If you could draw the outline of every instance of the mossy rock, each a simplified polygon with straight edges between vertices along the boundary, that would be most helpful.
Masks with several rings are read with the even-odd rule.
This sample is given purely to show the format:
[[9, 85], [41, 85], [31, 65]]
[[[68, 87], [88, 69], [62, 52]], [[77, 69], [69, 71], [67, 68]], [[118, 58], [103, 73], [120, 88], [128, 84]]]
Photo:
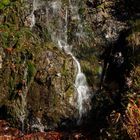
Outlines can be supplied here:
[[34, 78], [35, 74], [36, 74], [36, 69], [34, 64], [32, 63], [34, 62], [28, 61], [27, 66], [27, 84], [30, 84]]
[[1, 0], [0, 3], [0, 9], [2, 9], [11, 2], [9, 1], [11, 0]]
[[131, 26], [132, 26], [127, 37], [126, 36], [126, 40], [129, 50], [131, 51], [129, 52], [131, 55], [130, 57], [133, 65], [139, 65], [140, 63], [140, 53], [139, 55], [140, 47], [140, 20], [138, 19], [135, 21], [131, 21]]
[[140, 66], [136, 66], [132, 72], [131, 73], [131, 78], [133, 79], [133, 83], [132, 87], [133, 91], [139, 94], [140, 94]]
[[133, 47], [136, 48], [140, 48], [140, 38], [139, 40], [140, 36], [140, 32], [132, 32], [132, 34], [130, 34], [127, 38], [128, 43]]
[[65, 88], [65, 93], [66, 97], [72, 97], [74, 93], [74, 89], [72, 85], [68, 85], [66, 89]]

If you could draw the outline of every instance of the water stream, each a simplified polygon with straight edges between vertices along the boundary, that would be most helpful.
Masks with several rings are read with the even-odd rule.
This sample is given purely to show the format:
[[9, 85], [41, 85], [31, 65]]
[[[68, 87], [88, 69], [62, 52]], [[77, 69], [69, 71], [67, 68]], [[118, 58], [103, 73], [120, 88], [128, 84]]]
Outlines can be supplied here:
[[[68, 39], [69, 21], [69, 17], [72, 20], [76, 21], [77, 24], [75, 36], [79, 36], [80, 37], [84, 35], [83, 28], [80, 17], [78, 12], [79, 10], [79, 6], [78, 8], [80, 1], [78, 0], [70, 0], [66, 3], [65, 4], [60, 0], [55, 0], [51, 1], [48, 1], [48, 3], [46, 6], [46, 18], [48, 31], [51, 36], [53, 42], [57, 45], [60, 50], [65, 52], [68, 56], [69, 54], [73, 59], [75, 63], [76, 69], [76, 76], [74, 85], [75, 87], [75, 92], [76, 102], [77, 100], [76, 106], [78, 110], [79, 113], [78, 118], [81, 119], [83, 115], [85, 115], [90, 108], [90, 96], [89, 89], [87, 83], [86, 78], [83, 72], [82, 72], [80, 63], [76, 57], [74, 55], [72, 51], [72, 48], [76, 45], [73, 43], [69, 43]], [[34, 11], [36, 10], [37, 6], [37, 2], [34, 0], [33, 3], [33, 9], [31, 15], [32, 18], [31, 19], [32, 23], [30, 27], [32, 28], [34, 26], [35, 22]]]
[[87, 84], [86, 77], [84, 74], [85, 73], [82, 73], [80, 64], [79, 62], [70, 50], [69, 46], [67, 45], [69, 44], [63, 45], [59, 42], [61, 41], [58, 42], [59, 47], [64, 49], [66, 53], [71, 55], [75, 63], [77, 68], [77, 72], [75, 81], [74, 85], [75, 85], [77, 100], [77, 106], [79, 113], [79, 117], [78, 121], [80, 121], [83, 115], [87, 113], [87, 112], [90, 108], [90, 95], [89, 93], [90, 91]]
[[[52, 18], [52, 20], [58, 20], [57, 25], [57, 26], [54, 30], [50, 28], [49, 29], [51, 32], [52, 38], [58, 46], [60, 50], [65, 52], [66, 54], [71, 55], [75, 63], [76, 67], [76, 76], [74, 86], [75, 84], [76, 93], [77, 107], [79, 114], [79, 120], [81, 119], [83, 115], [87, 113], [88, 109], [90, 109], [90, 97], [89, 90], [86, 79], [86, 78], [83, 72], [82, 74], [81, 66], [78, 60], [74, 55], [72, 51], [72, 46], [73, 48], [74, 44], [69, 45], [68, 38], [68, 22], [69, 22], [68, 18], [70, 15], [73, 20], [77, 20], [77, 34], [75, 35], [82, 35], [84, 34], [83, 31], [80, 17], [78, 13], [78, 5], [80, 1], [73, 1], [69, 0], [69, 4], [65, 6], [64, 5], [63, 6], [61, 1], [54, 1], [50, 3], [53, 12]], [[62, 14], [63, 16], [60, 15]], [[49, 13], [48, 14], [49, 16]]]

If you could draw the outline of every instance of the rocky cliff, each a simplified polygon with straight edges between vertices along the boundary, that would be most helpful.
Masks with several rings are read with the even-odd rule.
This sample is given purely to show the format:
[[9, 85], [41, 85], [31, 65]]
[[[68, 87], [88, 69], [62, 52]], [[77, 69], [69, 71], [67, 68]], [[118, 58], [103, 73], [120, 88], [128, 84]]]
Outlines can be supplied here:
[[[76, 130], [90, 130], [94, 137], [101, 137], [109, 139], [122, 139], [126, 138], [139, 139], [139, 134], [138, 130], [139, 122], [138, 118], [140, 115], [139, 111], [140, 73], [140, 57], [139, 53], [140, 49], [140, 23], [139, 2], [136, 0], [117, 1], [113, 0], [92, 0], [74, 1], [60, 0], [62, 1], [36, 0], [31, 1], [23, 0], [2, 0], [0, 3], [0, 97], [0, 118], [8, 121], [12, 126], [17, 128], [24, 132], [46, 131], [59, 129]], [[69, 45], [72, 46], [72, 51], [74, 55], [80, 63], [82, 71], [86, 76], [92, 102], [92, 109], [83, 116], [83, 121], [78, 128], [76, 121], [78, 118], [78, 110], [76, 100], [75, 78], [77, 73], [75, 63], [71, 55], [66, 53], [65, 50], [59, 48], [56, 42], [56, 36], [65, 36], [65, 30], [67, 35], [66, 39]], [[130, 105], [134, 107], [134, 110], [130, 109]], [[134, 124], [138, 128], [133, 128]], [[134, 114], [137, 109], [137, 115]], [[61, 25], [61, 29], [57, 27]], [[123, 133], [127, 135], [122, 136]]]

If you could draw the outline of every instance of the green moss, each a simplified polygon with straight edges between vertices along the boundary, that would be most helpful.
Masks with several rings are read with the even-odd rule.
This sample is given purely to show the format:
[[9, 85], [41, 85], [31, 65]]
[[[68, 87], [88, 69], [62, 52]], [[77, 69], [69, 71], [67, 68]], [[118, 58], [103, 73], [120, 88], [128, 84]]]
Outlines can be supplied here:
[[81, 15], [85, 13], [86, 9], [82, 7], [80, 7], [79, 11], [79, 15]]
[[10, 76], [9, 85], [9, 100], [11, 100], [15, 98], [15, 78], [11, 77]]
[[[20, 87], [17, 87], [21, 85], [21, 83], [17, 83], [17, 79], [16, 81], [17, 77], [15, 79], [11, 77], [10, 76], [9, 85], [9, 96], [8, 100], [11, 102], [17, 102], [15, 101], [20, 100], [21, 101], [22, 99], [21, 95], [20, 94], [24, 94], [22, 92], [23, 92], [22, 90], [22, 86], [21, 89], [17, 89]], [[19, 94], [18, 92], [20, 92], [17, 90], [21, 90], [21, 93]]]
[[1, 2], [0, 5], [0, 9], [3, 9], [5, 7]]
[[34, 77], [36, 73], [36, 69], [34, 64], [32, 63], [34, 62], [28, 61], [27, 66], [28, 70], [27, 71], [27, 84], [29, 85], [34, 78]]
[[68, 85], [67, 89], [65, 91], [66, 97], [68, 97], [68, 98], [73, 96], [74, 91], [73, 86], [69, 85]]
[[139, 32], [140, 30], [140, 19], [135, 19], [137, 20], [129, 20], [128, 22], [132, 28], [132, 32]]
[[97, 65], [98, 66], [94, 67], [94, 70], [95, 74], [100, 74], [102, 70], [101, 71], [101, 66]]
[[[12, 23], [8, 23], [4, 25], [2, 25], [0, 26], [0, 30], [2, 31], [0, 35], [1, 39], [0, 37], [0, 41], [1, 43], [3, 48], [9, 48], [7, 47], [17, 48], [18, 50], [22, 50], [26, 48], [34, 45], [34, 46], [38, 45], [38, 37], [31, 32], [28, 28], [25, 28], [23, 27], [18, 30], [17, 29], [16, 25], [10, 24]], [[35, 40], [34, 43], [35, 42], [33, 45], [33, 39]]]
[[140, 66], [139, 66], [135, 67], [136, 68], [132, 71], [131, 75], [133, 79], [134, 84], [133, 87], [137, 90], [139, 91], [140, 89]]
[[104, 9], [105, 8], [105, 4], [103, 2], [102, 4], [97, 6], [96, 8], [99, 9]]
[[140, 38], [139, 40], [140, 32], [140, 19], [135, 19], [137, 20], [131, 20], [129, 21], [131, 28], [127, 37], [126, 36], [126, 40], [129, 50], [131, 64], [137, 66], [135, 65], [139, 65], [140, 61], [140, 53], [139, 55], [140, 47]]
[[55, 43], [53, 43], [49, 41], [45, 43], [45, 47], [49, 50], [53, 51], [54, 50], [55, 52], [56, 48], [58, 51], [58, 48], [53, 44]]
[[9, 1], [11, 0], [1, 0], [0, 3], [0, 9], [2, 9], [11, 2]]
[[9, 36], [8, 32], [2, 32], [4, 33], [0, 34], [2, 42], [4, 48], [7, 48], [8, 46], [8, 40]]
[[65, 59], [62, 67], [62, 71], [61, 72], [62, 76], [65, 76], [65, 78], [68, 74], [67, 65]]
[[57, 107], [58, 102], [59, 104], [59, 99], [57, 95], [56, 97], [55, 93], [52, 100], [52, 105], [53, 107]]
[[8, 5], [10, 2], [10, 0], [2, 0], [1, 3], [5, 5]]

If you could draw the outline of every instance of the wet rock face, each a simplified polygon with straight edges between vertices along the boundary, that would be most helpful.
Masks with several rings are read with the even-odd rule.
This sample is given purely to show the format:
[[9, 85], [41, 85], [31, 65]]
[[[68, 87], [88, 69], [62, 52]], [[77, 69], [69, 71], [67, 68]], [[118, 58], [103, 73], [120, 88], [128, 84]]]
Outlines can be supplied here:
[[[126, 23], [119, 20], [114, 15], [117, 11], [115, 10], [117, 1], [111, 0], [106, 1], [102, 0], [99, 0], [101, 1], [96, 0], [93, 8], [91, 8], [87, 5], [91, 10], [92, 11], [88, 14], [93, 18], [91, 20], [93, 24], [92, 25], [95, 30], [96, 27], [95, 34], [95, 39], [97, 38], [97, 43], [99, 43], [99, 45], [102, 45], [101, 42], [105, 43], [103, 45], [108, 42], [112, 42], [117, 40], [120, 32], [121, 31], [126, 28]], [[99, 40], [101, 41], [98, 42], [98, 40]], [[101, 33], [102, 31], [102, 35]]]
[[[0, 7], [1, 24], [0, 29], [0, 88], [0, 118], [4, 119], [8, 119], [11, 124], [19, 128], [28, 132], [35, 131], [51, 130], [57, 128], [68, 128], [73, 127], [73, 123], [70, 121], [77, 115], [77, 111], [75, 101], [74, 89], [75, 69], [71, 56], [67, 55], [59, 50], [56, 46], [57, 45], [52, 43], [51, 36], [49, 32], [49, 26], [51, 26], [54, 31], [58, 26], [55, 20], [51, 23], [48, 18], [53, 19], [54, 14], [61, 17], [61, 21], [65, 21], [65, 10], [64, 6], [58, 15], [56, 8], [60, 9], [60, 3], [54, 3], [57, 1], [41, 1], [37, 7], [33, 7], [33, 1], [23, 0], [16, 1], [12, 0]], [[78, 7], [73, 10], [68, 9], [68, 42], [73, 45], [73, 50], [74, 54], [81, 64], [83, 71], [87, 77], [87, 81], [94, 93], [99, 90], [99, 94], [94, 96], [93, 103], [93, 112], [92, 120], [88, 123], [93, 122], [93, 126], [89, 126], [94, 127], [97, 120], [97, 125], [102, 131], [103, 124], [101, 120], [106, 121], [105, 118], [110, 115], [112, 110], [119, 111], [123, 108], [121, 102], [124, 99], [123, 96], [127, 89], [135, 93], [135, 97], [139, 91], [139, 75], [140, 71], [139, 64], [139, 49], [140, 43], [139, 38], [140, 34], [139, 32], [140, 22], [136, 19], [139, 15], [139, 9], [135, 6], [131, 8], [131, 3], [137, 6], [137, 2], [133, 0], [129, 1], [116, 0], [84, 0], [79, 2]], [[131, 26], [127, 24], [129, 19], [135, 19], [132, 24], [131, 24], [132, 31], [121, 36], [121, 32], [128, 29]], [[51, 7], [48, 12], [50, 13], [47, 15], [46, 5]], [[62, 3], [67, 6], [68, 1], [63, 0]], [[131, 65], [136, 66], [133, 70]], [[34, 24], [31, 24], [31, 20], [33, 20]], [[128, 101], [124, 104], [127, 106]], [[134, 14], [134, 18], [130, 15]]]
[[[56, 125], [60, 120], [60, 118], [66, 118], [74, 115], [74, 109], [75, 111], [74, 104], [74, 91], [73, 84], [74, 78], [73, 76], [75, 72], [72, 59], [68, 56], [64, 56], [64, 54], [58, 54], [58, 51], [44, 50], [44, 51], [40, 53], [36, 61], [36, 69], [37, 71], [34, 80], [29, 89], [27, 96], [27, 107], [30, 111], [29, 112], [29, 118], [31, 114], [32, 111], [32, 117], [33, 115], [35, 119], [40, 118], [47, 127], [54, 127], [48, 125]], [[32, 123], [36, 123], [34, 122], [29, 122]], [[63, 58], [68, 58], [66, 59]]]
[[[14, 53], [9, 55], [10, 59], [5, 57], [4, 61], [3, 66], [1, 70], [1, 80], [3, 80], [3, 83], [1, 83], [1, 98], [1, 111], [4, 112], [0, 114], [0, 118], [6, 118], [11, 120], [13, 124], [17, 124], [16, 128], [17, 127], [22, 128], [20, 127], [21, 121], [26, 121], [24, 126], [29, 125], [24, 130], [32, 131], [36, 129], [40, 131], [40, 124], [44, 123], [45, 129], [52, 129], [56, 128], [58, 123], [60, 122], [61, 118], [75, 117], [75, 111], [76, 111], [74, 99], [75, 98], [74, 91], [74, 87], [73, 83], [74, 83], [75, 68], [71, 57], [59, 52], [58, 48], [51, 49], [53, 48], [45, 48], [45, 47], [37, 51], [37, 54], [33, 51], [28, 52], [23, 50], [19, 53], [15, 51]], [[9, 59], [15, 60], [19, 59], [20, 63], [16, 61], [14, 62]]]
[[[75, 112], [76, 110], [74, 98], [75, 98], [74, 92], [75, 92], [74, 86], [75, 72], [75, 67], [72, 58], [64, 53], [59, 51], [57, 47], [50, 41], [50, 37], [47, 33], [46, 26], [44, 28], [43, 20], [39, 17], [41, 12], [41, 17], [43, 17], [41, 7], [35, 15], [37, 19], [37, 23], [32, 29], [24, 24], [26, 17], [32, 12], [29, 10], [31, 6], [27, 1], [16, 1], [11, 4], [6, 9], [2, 9], [2, 13], [8, 12], [2, 18], [1, 22], [2, 26], [0, 27], [2, 37], [0, 41], [2, 48], [0, 48], [0, 94], [1, 95], [0, 102], [0, 109], [2, 113], [0, 113], [0, 118], [7, 119], [11, 122], [11, 124], [21, 129], [24, 129], [30, 131], [38, 130], [51, 129], [57, 128], [58, 123], [60, 122], [61, 118], [66, 118], [75, 117]], [[15, 13], [11, 14], [15, 8], [19, 9], [18, 14], [15, 15]], [[42, 122], [45, 126], [45, 128], [42, 128]], [[11, 18], [8, 17], [11, 15]], [[26, 12], [26, 8], [28, 9]]]

